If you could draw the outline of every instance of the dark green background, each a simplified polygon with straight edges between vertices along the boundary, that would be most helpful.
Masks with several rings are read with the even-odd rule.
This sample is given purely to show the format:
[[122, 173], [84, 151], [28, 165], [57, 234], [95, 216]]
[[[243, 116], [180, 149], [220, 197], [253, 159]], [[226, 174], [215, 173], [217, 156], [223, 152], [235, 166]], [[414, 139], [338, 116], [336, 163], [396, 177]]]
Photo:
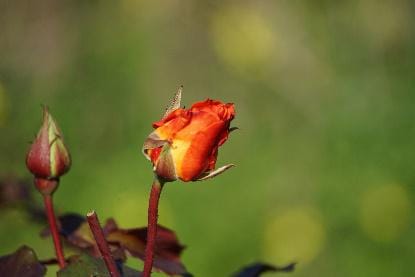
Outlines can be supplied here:
[[[122, 227], [143, 226], [146, 222], [147, 199], [152, 178], [151, 166], [140, 152], [142, 142], [151, 131], [151, 123], [159, 119], [178, 85], [184, 84], [183, 102], [186, 106], [209, 97], [235, 103], [237, 114], [233, 124], [240, 128], [220, 150], [218, 164], [235, 163], [237, 167], [208, 182], [167, 184], [162, 196], [160, 211], [160, 223], [174, 229], [187, 248], [183, 255], [184, 263], [195, 276], [225, 276], [248, 263], [259, 260], [280, 264], [297, 260], [298, 268], [292, 276], [386, 276], [410, 276], [414, 274], [413, 257], [415, 253], [414, 195], [415, 109], [415, 15], [413, 2], [408, 0], [364, 1], [160, 1], [2, 1], [0, 6], [0, 176], [30, 177], [24, 165], [25, 152], [41, 124], [41, 104], [47, 104], [60, 125], [73, 158], [73, 168], [63, 179], [55, 196], [58, 212], [85, 212], [94, 208], [102, 219], [114, 216]], [[11, 252], [23, 243], [34, 247], [42, 259], [53, 256], [52, 243], [36, 236], [43, 227], [29, 222], [21, 212], [8, 209], [0, 213], [0, 253]]]

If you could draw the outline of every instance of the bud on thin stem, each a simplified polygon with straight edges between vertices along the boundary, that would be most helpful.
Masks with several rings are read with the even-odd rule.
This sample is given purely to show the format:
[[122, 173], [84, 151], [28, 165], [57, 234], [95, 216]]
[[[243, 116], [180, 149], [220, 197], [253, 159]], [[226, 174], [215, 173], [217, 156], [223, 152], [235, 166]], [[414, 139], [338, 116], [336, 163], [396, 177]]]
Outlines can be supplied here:
[[43, 121], [40, 129], [26, 156], [26, 164], [28, 169], [35, 176], [35, 185], [38, 191], [43, 195], [45, 208], [57, 258], [60, 268], [65, 267], [65, 260], [54, 211], [53, 206], [52, 196], [59, 184], [59, 178], [68, 171], [71, 165], [70, 155], [64, 143], [61, 132], [56, 122], [50, 114], [47, 107], [43, 107]]

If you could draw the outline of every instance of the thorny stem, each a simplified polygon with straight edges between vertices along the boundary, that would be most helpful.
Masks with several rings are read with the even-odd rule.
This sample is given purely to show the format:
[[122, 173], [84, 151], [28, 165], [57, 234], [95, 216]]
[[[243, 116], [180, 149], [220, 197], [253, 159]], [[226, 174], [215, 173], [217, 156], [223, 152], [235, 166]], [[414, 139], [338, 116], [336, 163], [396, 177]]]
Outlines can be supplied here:
[[110, 249], [105, 238], [104, 234], [99, 222], [98, 217], [95, 211], [90, 211], [92, 212], [87, 213], [87, 220], [96, 242], [102, 257], [110, 274], [111, 277], [121, 277], [116, 264], [111, 254]]
[[60, 269], [65, 267], [65, 261], [64, 254], [61, 241], [59, 236], [59, 232], [57, 227], [56, 218], [54, 211], [52, 198], [52, 194], [44, 194], [43, 196], [44, 200], [45, 208], [49, 225], [52, 236], [56, 254]]
[[148, 216], [147, 241], [145, 251], [145, 259], [143, 273], [142, 277], [147, 277], [151, 276], [151, 272], [152, 268], [154, 255], [155, 243], [157, 232], [158, 208], [159, 200], [162, 189], [164, 183], [160, 181], [156, 176], [152, 185], [149, 201]]

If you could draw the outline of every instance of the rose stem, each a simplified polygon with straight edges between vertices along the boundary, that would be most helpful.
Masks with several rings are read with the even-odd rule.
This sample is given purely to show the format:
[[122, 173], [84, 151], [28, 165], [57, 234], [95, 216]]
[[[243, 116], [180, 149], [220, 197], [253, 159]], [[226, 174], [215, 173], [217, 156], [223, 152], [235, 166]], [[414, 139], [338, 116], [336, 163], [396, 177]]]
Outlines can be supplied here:
[[54, 212], [52, 197], [52, 194], [45, 194], [43, 195], [45, 207], [49, 225], [53, 240], [57, 259], [58, 261], [59, 267], [61, 268], [65, 267], [65, 261], [64, 254], [57, 226], [55, 213]]
[[90, 211], [92, 212], [87, 213], [87, 220], [96, 242], [102, 257], [110, 274], [111, 277], [119, 277], [121, 276], [119, 272], [116, 264], [111, 254], [110, 249], [105, 238], [104, 234], [99, 222], [98, 217], [95, 211]]
[[149, 202], [148, 213], [147, 241], [145, 251], [145, 259], [143, 273], [142, 277], [147, 277], [151, 276], [151, 272], [152, 268], [154, 255], [155, 243], [157, 232], [158, 208], [159, 200], [162, 189], [164, 183], [160, 181], [156, 176], [152, 185]]

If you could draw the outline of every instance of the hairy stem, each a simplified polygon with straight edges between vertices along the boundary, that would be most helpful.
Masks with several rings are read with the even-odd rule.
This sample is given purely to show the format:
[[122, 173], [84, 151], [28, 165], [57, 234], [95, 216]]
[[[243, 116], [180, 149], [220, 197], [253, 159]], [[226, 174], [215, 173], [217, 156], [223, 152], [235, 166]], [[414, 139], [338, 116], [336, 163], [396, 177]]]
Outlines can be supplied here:
[[162, 182], [156, 177], [153, 182], [150, 195], [148, 211], [148, 218], [147, 239], [145, 253], [145, 259], [143, 273], [142, 277], [147, 277], [151, 276], [151, 272], [153, 263], [154, 254], [157, 231], [158, 209], [159, 200], [162, 189], [164, 183]]
[[119, 272], [116, 264], [111, 254], [110, 249], [105, 238], [104, 234], [99, 222], [98, 217], [95, 211], [92, 211], [87, 214], [87, 220], [96, 242], [102, 257], [110, 274], [111, 277], [119, 277], [121, 276]]
[[56, 254], [56, 255], [60, 269], [61, 268], [65, 267], [65, 261], [64, 254], [61, 241], [59, 236], [59, 232], [57, 227], [56, 218], [54, 211], [52, 198], [52, 194], [44, 194], [43, 196], [44, 200], [45, 208], [49, 225], [52, 236]]

